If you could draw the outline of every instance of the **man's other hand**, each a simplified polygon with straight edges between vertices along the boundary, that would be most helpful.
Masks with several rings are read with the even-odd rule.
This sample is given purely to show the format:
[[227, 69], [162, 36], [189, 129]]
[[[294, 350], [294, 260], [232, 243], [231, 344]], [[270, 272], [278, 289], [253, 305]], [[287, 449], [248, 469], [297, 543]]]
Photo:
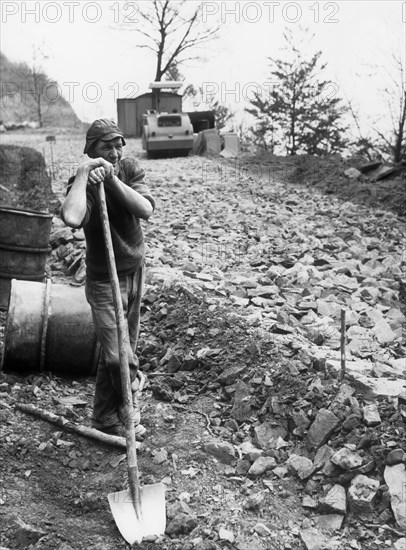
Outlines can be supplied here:
[[88, 160], [79, 166], [78, 172], [81, 172], [86, 178], [89, 177], [90, 172], [98, 168], [103, 168], [105, 173], [104, 178], [108, 174], [113, 167], [112, 164], [101, 157], [96, 158]]
[[88, 183], [92, 185], [95, 185], [103, 182], [105, 178], [106, 174], [105, 170], [103, 166], [99, 166], [99, 167], [92, 169], [89, 174], [88, 179]]

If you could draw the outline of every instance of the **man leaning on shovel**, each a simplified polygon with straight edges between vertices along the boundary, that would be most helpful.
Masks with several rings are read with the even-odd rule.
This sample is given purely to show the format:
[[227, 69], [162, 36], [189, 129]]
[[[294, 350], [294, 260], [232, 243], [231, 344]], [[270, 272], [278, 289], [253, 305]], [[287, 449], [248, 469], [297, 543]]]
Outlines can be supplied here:
[[61, 208], [61, 217], [68, 226], [75, 228], [83, 227], [86, 240], [86, 297], [91, 307], [94, 325], [102, 350], [96, 380], [92, 419], [92, 426], [100, 431], [113, 435], [125, 436], [125, 420], [121, 382], [117, 327], [113, 297], [109, 276], [107, 255], [98, 203], [97, 185], [104, 185], [113, 246], [124, 313], [128, 326], [127, 351], [134, 405], [134, 425], [136, 437], [141, 440], [146, 430], [141, 424], [137, 393], [142, 389], [144, 378], [139, 371], [136, 353], [140, 318], [140, 306], [145, 270], [145, 246], [140, 220], [149, 218], [155, 207], [155, 202], [144, 180], [145, 173], [134, 158], [122, 158], [125, 141], [121, 131], [113, 121], [106, 119], [98, 119], [92, 123], [87, 132], [84, 152], [90, 159], [80, 165], [75, 176], [69, 179], [66, 198]]

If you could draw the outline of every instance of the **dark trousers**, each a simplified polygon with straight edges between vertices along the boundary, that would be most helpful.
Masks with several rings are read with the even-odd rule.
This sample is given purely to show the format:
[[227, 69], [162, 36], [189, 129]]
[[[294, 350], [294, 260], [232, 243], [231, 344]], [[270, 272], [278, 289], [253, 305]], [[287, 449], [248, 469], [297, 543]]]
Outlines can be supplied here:
[[[94, 324], [97, 336], [101, 346], [101, 359], [99, 363], [96, 380], [92, 419], [92, 424], [94, 428], [112, 427], [120, 424], [120, 410], [123, 404], [123, 397], [121, 384], [117, 326], [110, 282], [98, 282], [86, 281], [86, 297], [91, 307]], [[135, 380], [138, 368], [138, 359], [136, 353], [140, 323], [140, 307], [146, 267], [142, 266], [139, 270], [132, 274], [119, 278], [120, 288], [123, 308], [128, 327], [128, 333], [126, 339], [131, 382]]]

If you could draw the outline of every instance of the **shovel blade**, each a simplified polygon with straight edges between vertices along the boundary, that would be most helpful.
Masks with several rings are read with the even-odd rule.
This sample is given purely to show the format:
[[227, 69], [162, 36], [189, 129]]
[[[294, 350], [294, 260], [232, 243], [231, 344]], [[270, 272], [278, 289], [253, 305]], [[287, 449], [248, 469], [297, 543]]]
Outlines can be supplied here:
[[162, 482], [157, 484], [147, 485], [140, 488], [141, 517], [137, 517], [134, 504], [129, 490], [108, 494], [108, 499], [115, 522], [122, 536], [130, 544], [141, 543], [143, 537], [154, 535], [158, 536], [164, 534], [166, 525], [165, 494], [165, 486]]

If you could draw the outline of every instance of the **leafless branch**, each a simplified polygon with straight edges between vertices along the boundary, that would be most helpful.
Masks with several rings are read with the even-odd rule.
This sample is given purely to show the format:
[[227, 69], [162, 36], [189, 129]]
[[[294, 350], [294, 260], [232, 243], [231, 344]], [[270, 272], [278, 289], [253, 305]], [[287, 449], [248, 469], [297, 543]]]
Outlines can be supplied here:
[[202, 46], [217, 37], [220, 27], [219, 25], [208, 28], [198, 19], [201, 11], [201, 3], [188, 13], [186, 9], [191, 3], [186, 0], [177, 1], [167, 0], [154, 0], [150, 2], [144, 2], [139, 14], [144, 23], [143, 27], [138, 26], [131, 29], [140, 35], [145, 41], [137, 47], [151, 50], [156, 56], [156, 63], [155, 80], [160, 80], [173, 64], [179, 64], [194, 59], [202, 59], [197, 55], [193, 56], [183, 55], [188, 51]]

